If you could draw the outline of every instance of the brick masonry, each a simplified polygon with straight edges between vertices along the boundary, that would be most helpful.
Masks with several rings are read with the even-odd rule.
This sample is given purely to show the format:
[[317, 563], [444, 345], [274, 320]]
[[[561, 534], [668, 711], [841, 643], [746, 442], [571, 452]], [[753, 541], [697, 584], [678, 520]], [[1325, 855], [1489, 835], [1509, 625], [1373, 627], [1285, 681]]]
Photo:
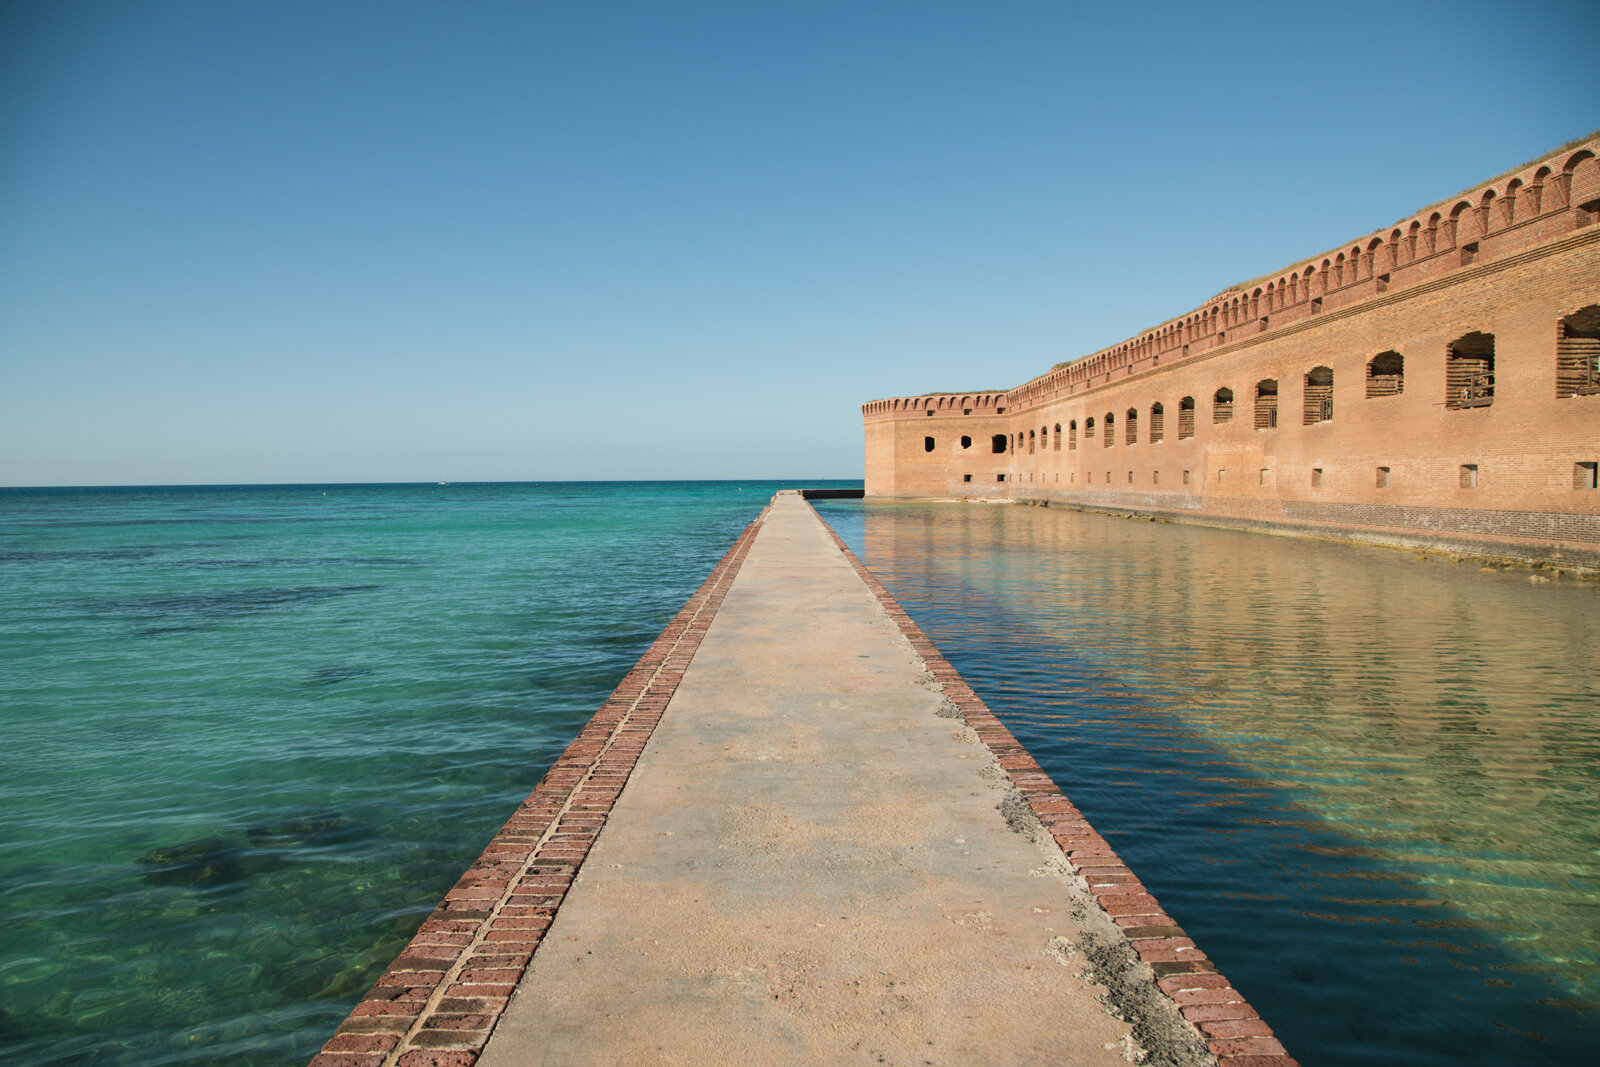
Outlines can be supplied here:
[[[1341, 248], [1223, 292], [1198, 309], [1103, 351], [1061, 365], [1009, 391], [890, 398], [863, 404], [866, 495], [895, 497], [997, 497], [1157, 512], [1188, 520], [1239, 520], [1277, 527], [1318, 525], [1358, 539], [1404, 538], [1440, 547], [1479, 544], [1496, 554], [1600, 570], [1600, 489], [1593, 488], [1600, 451], [1600, 388], [1572, 386], [1578, 360], [1594, 381], [1600, 340], [1600, 139], [1593, 135]], [[1488, 394], [1463, 405], [1463, 362], [1489, 336]]]
[[1103, 909], [1128, 938], [1141, 960], [1149, 965], [1160, 988], [1200, 1032], [1221, 1067], [1298, 1067], [1269, 1027], [1161, 905], [955, 669], [883, 585], [824, 521], [834, 542], [922, 660], [928, 670], [1040, 819]]
[[621, 792], [737, 574], [765, 517], [765, 511], [748, 527], [489, 844], [311, 1062], [312, 1067], [470, 1067], [474, 1064]]

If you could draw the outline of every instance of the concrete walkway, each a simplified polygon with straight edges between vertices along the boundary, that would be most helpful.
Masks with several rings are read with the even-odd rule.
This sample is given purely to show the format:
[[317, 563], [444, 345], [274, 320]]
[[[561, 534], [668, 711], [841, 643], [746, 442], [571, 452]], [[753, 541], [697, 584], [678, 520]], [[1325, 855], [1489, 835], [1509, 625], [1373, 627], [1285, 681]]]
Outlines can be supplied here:
[[1013, 832], [998, 807], [1012, 786], [978, 736], [957, 718], [909, 645], [803, 499], [780, 493], [630, 778], [477, 1062], [483, 1067], [543, 1064], [967, 1063], [1124, 1065], [1129, 1028], [1104, 1006], [1105, 991], [1088, 981], [1081, 945], [1113, 927], [1047, 835]]

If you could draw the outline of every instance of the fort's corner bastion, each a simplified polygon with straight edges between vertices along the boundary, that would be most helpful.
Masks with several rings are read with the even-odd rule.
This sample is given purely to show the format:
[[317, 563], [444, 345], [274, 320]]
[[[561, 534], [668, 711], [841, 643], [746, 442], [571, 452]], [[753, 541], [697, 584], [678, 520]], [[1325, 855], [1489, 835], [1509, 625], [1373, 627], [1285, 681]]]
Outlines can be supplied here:
[[863, 404], [867, 497], [1004, 498], [1185, 518], [1196, 521], [1435, 547], [1600, 571], [1600, 136], [1599, 132], [1384, 228], [1219, 294], [1202, 306], [1107, 349], [1061, 364], [1007, 392], [930, 393]]

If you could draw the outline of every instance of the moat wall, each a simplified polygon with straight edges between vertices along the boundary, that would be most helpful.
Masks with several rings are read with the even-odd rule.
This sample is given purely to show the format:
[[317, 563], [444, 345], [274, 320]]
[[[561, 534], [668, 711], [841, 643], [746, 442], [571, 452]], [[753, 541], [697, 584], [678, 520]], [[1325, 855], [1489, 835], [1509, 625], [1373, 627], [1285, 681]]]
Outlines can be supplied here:
[[867, 497], [1002, 497], [1513, 557], [1600, 570], [1600, 141], [1593, 136], [1334, 251], [1222, 293], [1200, 309], [1002, 393], [932, 394], [864, 404]]

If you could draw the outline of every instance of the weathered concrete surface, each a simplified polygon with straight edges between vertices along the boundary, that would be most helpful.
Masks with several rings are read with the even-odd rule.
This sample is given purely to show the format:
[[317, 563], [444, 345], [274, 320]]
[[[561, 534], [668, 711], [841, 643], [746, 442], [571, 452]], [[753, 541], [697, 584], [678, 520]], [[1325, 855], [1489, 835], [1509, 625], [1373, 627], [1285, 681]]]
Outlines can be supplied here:
[[777, 501], [617, 805], [479, 1061], [481, 1067], [585, 1063], [863, 1063], [1124, 1064], [1129, 1025], [1111, 1016], [1074, 943], [1090, 929], [1104, 934], [1110, 923], [1066, 871], [1059, 849], [1009, 829], [998, 808], [1005, 782], [990, 753], [960, 721], [938, 716], [943, 700], [903, 638], [803, 501], [785, 493]]

